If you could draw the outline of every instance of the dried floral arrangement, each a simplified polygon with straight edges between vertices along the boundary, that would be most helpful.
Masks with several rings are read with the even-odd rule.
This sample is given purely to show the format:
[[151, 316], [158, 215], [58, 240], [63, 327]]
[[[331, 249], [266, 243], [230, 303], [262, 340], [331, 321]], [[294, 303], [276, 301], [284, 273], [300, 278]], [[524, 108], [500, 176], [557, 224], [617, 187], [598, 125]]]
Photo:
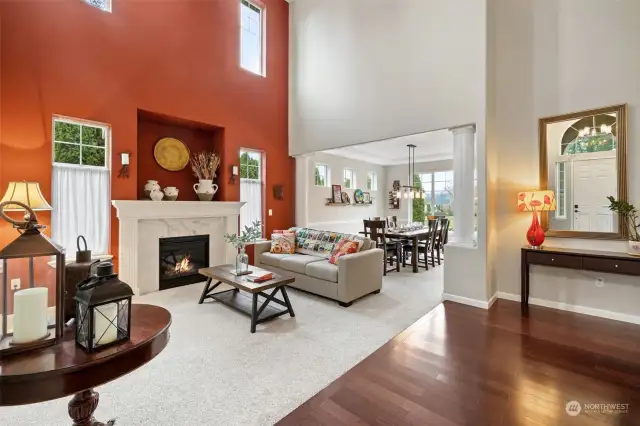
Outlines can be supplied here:
[[216, 173], [220, 165], [220, 157], [214, 152], [202, 151], [204, 152], [195, 153], [190, 160], [191, 166], [195, 176], [199, 179], [204, 180], [214, 180], [216, 177]]

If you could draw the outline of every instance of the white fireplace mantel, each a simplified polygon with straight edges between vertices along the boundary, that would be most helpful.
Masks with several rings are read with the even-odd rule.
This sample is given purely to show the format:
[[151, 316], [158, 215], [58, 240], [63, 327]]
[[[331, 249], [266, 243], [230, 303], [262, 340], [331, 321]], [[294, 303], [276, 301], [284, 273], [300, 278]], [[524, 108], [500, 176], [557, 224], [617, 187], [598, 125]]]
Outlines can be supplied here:
[[233, 264], [237, 253], [231, 244], [226, 244], [223, 237], [224, 233], [237, 233], [240, 209], [245, 203], [241, 202], [164, 201], [136, 200], [113, 200], [112, 204], [116, 208], [119, 221], [119, 236], [118, 269], [120, 279], [129, 284], [137, 296], [159, 290], [159, 240], [162, 238], [206, 234], [210, 236], [209, 261], [211, 266], [218, 264]]

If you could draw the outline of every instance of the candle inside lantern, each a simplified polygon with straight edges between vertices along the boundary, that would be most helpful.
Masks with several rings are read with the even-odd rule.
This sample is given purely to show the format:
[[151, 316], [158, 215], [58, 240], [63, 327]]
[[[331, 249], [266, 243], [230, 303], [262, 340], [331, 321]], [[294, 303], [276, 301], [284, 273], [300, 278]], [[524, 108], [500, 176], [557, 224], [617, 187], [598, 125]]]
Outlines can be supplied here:
[[48, 323], [47, 310], [48, 289], [43, 287], [36, 287], [17, 291], [14, 295], [13, 337], [13, 343], [20, 344], [29, 343], [44, 338], [47, 334]]
[[96, 307], [94, 313], [94, 345], [104, 345], [115, 341], [118, 337], [117, 321], [118, 305], [115, 303], [105, 305]]

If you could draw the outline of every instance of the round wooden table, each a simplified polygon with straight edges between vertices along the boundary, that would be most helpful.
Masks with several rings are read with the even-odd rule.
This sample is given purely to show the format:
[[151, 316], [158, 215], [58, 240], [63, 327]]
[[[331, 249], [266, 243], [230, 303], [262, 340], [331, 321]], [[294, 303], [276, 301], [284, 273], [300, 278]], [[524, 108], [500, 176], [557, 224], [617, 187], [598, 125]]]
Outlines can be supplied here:
[[131, 317], [131, 340], [104, 349], [91, 355], [75, 344], [75, 327], [67, 329], [61, 342], [53, 346], [36, 351], [13, 355], [0, 360], [0, 406], [22, 405], [42, 402], [70, 395], [74, 395], [68, 405], [68, 410], [74, 426], [104, 426], [92, 417], [98, 405], [99, 395], [93, 388], [111, 381], [140, 367], [152, 359], [164, 349], [169, 340], [170, 313], [162, 307], [133, 303]]

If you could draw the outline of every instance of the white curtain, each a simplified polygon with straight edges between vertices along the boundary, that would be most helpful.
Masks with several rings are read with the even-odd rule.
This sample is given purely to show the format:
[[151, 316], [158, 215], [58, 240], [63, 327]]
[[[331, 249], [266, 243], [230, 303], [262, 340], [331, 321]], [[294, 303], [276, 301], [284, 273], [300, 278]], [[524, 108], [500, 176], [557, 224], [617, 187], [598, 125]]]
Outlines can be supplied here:
[[247, 203], [240, 209], [240, 230], [243, 230], [245, 226], [250, 226], [255, 221], [262, 221], [262, 182], [258, 180], [246, 179], [241, 179], [240, 194], [240, 200]]
[[105, 169], [77, 166], [66, 166], [54, 164], [53, 168], [52, 203], [52, 238], [66, 249], [67, 258], [73, 258], [76, 251], [76, 240], [79, 235], [83, 235], [92, 254], [107, 254], [109, 251], [110, 175], [109, 169]]

